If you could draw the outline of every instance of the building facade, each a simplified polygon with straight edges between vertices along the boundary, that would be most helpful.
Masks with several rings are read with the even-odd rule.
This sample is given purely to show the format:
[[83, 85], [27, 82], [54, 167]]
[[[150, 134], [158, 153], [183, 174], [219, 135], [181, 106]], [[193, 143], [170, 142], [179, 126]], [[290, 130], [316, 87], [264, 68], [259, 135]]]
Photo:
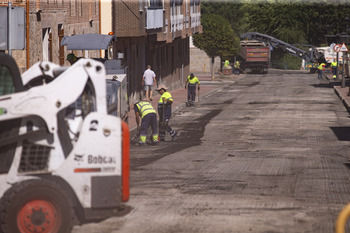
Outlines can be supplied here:
[[[37, 62], [42, 61], [50, 61], [57, 64], [64, 65], [70, 64], [65, 59], [67, 54], [71, 52], [60, 46], [60, 42], [64, 36], [70, 36], [76, 34], [92, 33], [96, 34], [100, 32], [100, 0], [11, 0], [12, 7], [25, 7], [26, 41], [24, 50], [13, 50], [12, 55], [15, 59], [21, 72], [23, 72]], [[91, 52], [97, 54], [82, 54], [82, 51], [73, 51], [78, 56], [100, 56], [99, 51]], [[9, 0], [0, 0], [0, 7], [7, 7]]]
[[[49, 61], [62, 65], [70, 65], [66, 60], [67, 53], [74, 52], [77, 57], [104, 57], [104, 51], [81, 51], [67, 51], [65, 46], [61, 47], [60, 43], [64, 36], [69, 36], [77, 34], [107, 34], [111, 30], [118, 38], [113, 47], [113, 57], [117, 58], [119, 54], [123, 54], [122, 63], [128, 70], [128, 91], [131, 98], [142, 98], [143, 93], [142, 78], [147, 65], [151, 65], [156, 74], [158, 83], [163, 83], [171, 89], [179, 86], [183, 86], [190, 71], [190, 58], [189, 37], [196, 33], [201, 33], [202, 29], [200, 22], [200, 0], [12, 0], [12, 6], [25, 8], [26, 20], [26, 45], [24, 50], [13, 50], [12, 55], [16, 60], [22, 73], [38, 61]], [[8, 6], [8, 0], [0, 0], [0, 7]]]
[[130, 98], [142, 98], [143, 89], [142, 84], [142, 77], [147, 65], [151, 65], [152, 69], [156, 74], [157, 83], [163, 83], [171, 89], [176, 87], [183, 86], [189, 73], [190, 65], [189, 37], [195, 33], [201, 33], [202, 29], [200, 22], [200, 0], [114, 0], [113, 6], [112, 28], [118, 40], [115, 44], [114, 52], [124, 54], [124, 63], [128, 68], [128, 75]]

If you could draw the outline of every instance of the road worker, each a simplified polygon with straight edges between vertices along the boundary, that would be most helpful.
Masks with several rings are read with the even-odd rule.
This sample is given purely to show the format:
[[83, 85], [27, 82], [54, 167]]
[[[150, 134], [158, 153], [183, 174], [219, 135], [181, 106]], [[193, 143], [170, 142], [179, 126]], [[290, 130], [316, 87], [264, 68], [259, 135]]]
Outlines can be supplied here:
[[[168, 89], [164, 84], [160, 84], [157, 90], [161, 96], [159, 100], [158, 107], [159, 120], [160, 124], [160, 128], [159, 137], [160, 141], [164, 141], [165, 139], [165, 130], [169, 133], [173, 141], [177, 135], [177, 132], [170, 127], [169, 122], [172, 113], [171, 112], [171, 107], [173, 102], [172, 95], [167, 91]], [[162, 123], [166, 123], [165, 124], [166, 129], [163, 130], [163, 128]]]
[[[138, 100], [134, 102], [134, 109], [137, 127], [138, 132], [140, 132], [140, 140], [138, 143], [139, 146], [145, 145], [147, 136], [147, 131], [150, 125], [152, 129], [152, 145], [156, 145], [158, 143], [157, 118], [156, 111], [149, 102], [145, 101], [140, 101]], [[141, 127], [140, 124], [140, 117], [141, 119]]]
[[337, 65], [337, 61], [333, 61], [331, 64], [333, 76], [333, 80], [336, 79], [337, 67], [338, 69]]
[[322, 79], [323, 70], [324, 72], [325, 70], [325, 63], [321, 63], [318, 67], [318, 79]]
[[240, 62], [237, 60], [234, 64], [234, 70], [235, 74], [239, 75], [240, 73]]
[[187, 77], [187, 79], [185, 85], [185, 90], [187, 85], [188, 89], [188, 100], [186, 104], [186, 106], [194, 106], [196, 94], [196, 86], [198, 83], [198, 92], [200, 89], [200, 83], [198, 78], [192, 73]]
[[229, 60], [225, 60], [224, 67], [224, 68], [228, 68], [230, 63]]
[[74, 53], [69, 53], [67, 56], [66, 60], [72, 65], [80, 58], [76, 57]]

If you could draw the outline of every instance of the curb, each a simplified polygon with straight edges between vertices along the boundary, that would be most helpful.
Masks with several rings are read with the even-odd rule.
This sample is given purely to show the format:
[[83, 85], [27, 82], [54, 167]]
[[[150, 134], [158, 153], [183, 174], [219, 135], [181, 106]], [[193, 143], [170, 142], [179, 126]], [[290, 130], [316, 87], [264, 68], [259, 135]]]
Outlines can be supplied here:
[[[340, 92], [338, 89], [339, 86], [334, 85], [335, 82], [331, 80], [326, 76], [326, 77], [331, 85], [333, 86], [334, 91], [343, 104], [346, 109], [349, 114], [350, 112], [350, 105], [344, 97]], [[346, 85], [345, 88], [347, 87]]]
[[338, 89], [333, 86], [334, 90], [336, 94], [340, 99], [347, 110], [349, 114], [350, 112], [350, 106], [349, 104], [341, 94], [338, 90]]

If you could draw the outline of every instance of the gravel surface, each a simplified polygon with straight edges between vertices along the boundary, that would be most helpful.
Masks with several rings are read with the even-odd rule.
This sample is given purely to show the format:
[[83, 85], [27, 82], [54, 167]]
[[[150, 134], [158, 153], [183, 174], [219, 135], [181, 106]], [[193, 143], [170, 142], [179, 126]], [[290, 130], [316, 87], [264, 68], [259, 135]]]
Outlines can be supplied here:
[[316, 76], [299, 71], [280, 71], [272, 70], [266, 75], [253, 74], [243, 75], [234, 82], [226, 82], [219, 85], [217, 90], [205, 98], [195, 107], [184, 107], [176, 112], [170, 122], [171, 126], [181, 133], [173, 143], [169, 138], [158, 146], [147, 145], [143, 147], [131, 146], [131, 193], [130, 200], [127, 204], [131, 211], [123, 216], [113, 217], [99, 223], [93, 223], [75, 227], [73, 233], [108, 233], [115, 232], [128, 233], [137, 232], [152, 233], [187, 232], [282, 233], [327, 233], [334, 232], [335, 221], [339, 212], [350, 201], [350, 173], [347, 165], [349, 161], [350, 121], [349, 115], [327, 80], [318, 80]]

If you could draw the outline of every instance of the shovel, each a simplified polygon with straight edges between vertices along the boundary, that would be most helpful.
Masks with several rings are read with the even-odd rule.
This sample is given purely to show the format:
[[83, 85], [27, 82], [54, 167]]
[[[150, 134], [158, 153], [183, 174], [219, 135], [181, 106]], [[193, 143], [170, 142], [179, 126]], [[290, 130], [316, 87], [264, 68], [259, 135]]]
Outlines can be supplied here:
[[198, 106], [200, 106], [200, 90], [198, 88]]

